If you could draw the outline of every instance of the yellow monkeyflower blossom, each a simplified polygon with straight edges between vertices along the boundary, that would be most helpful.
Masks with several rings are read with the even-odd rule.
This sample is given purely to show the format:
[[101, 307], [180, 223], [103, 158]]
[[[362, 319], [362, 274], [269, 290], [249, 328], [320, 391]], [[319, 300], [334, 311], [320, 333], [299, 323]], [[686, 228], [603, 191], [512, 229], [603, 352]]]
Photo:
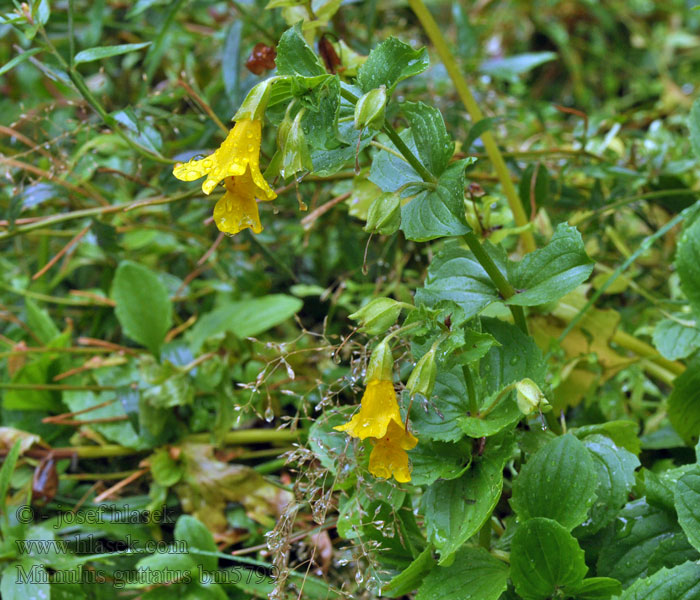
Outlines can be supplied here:
[[225, 233], [234, 234], [248, 227], [256, 234], [262, 231], [256, 199], [255, 185], [248, 171], [240, 177], [227, 177], [224, 181], [227, 190], [223, 197], [219, 199], [214, 208], [213, 214], [214, 220], [219, 230]]
[[404, 429], [396, 396], [392, 382], [388, 380], [372, 380], [368, 384], [361, 401], [360, 411], [354, 415], [350, 421], [342, 425], [334, 427], [334, 429], [347, 432], [350, 436], [364, 440], [368, 437], [377, 438], [383, 438], [392, 422]]
[[387, 337], [373, 351], [368, 365], [366, 379], [367, 386], [362, 398], [360, 409], [347, 423], [334, 427], [335, 430], [347, 432], [351, 437], [362, 439], [370, 438], [374, 446], [370, 455], [369, 470], [374, 476], [388, 479], [393, 475], [398, 482], [407, 482], [411, 480], [408, 455], [406, 451], [415, 447], [418, 442], [417, 438], [407, 431], [402, 419], [398, 402], [392, 381], [392, 356]]
[[234, 234], [248, 226], [257, 234], [262, 230], [255, 200], [273, 200], [276, 196], [275, 192], [271, 189], [260, 171], [259, 164], [262, 124], [260, 120], [243, 119], [238, 121], [219, 148], [211, 155], [201, 159], [193, 159], [185, 163], [176, 164], [172, 173], [179, 179], [185, 181], [192, 181], [207, 176], [201, 188], [206, 195], [210, 194], [220, 181], [224, 180], [227, 192], [217, 203], [214, 210], [215, 222], [221, 231]]
[[373, 440], [374, 447], [370, 455], [369, 470], [374, 476], [387, 479], [393, 475], [397, 482], [403, 483], [411, 481], [408, 453], [406, 451], [415, 447], [418, 442], [417, 438], [404, 429], [403, 425], [398, 425], [392, 420], [389, 424], [385, 437]]

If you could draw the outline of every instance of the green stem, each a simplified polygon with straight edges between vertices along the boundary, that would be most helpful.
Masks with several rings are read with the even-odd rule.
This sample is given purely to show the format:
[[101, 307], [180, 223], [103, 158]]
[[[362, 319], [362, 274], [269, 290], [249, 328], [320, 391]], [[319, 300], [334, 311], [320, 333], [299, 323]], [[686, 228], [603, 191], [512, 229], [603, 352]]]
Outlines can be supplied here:
[[423, 325], [423, 321], [417, 321], [401, 327], [395, 330], [386, 336], [383, 341], [388, 341], [393, 338], [397, 336], [410, 330]]
[[[222, 443], [231, 445], [267, 442], [271, 443], [297, 441], [302, 433], [288, 430], [256, 429], [229, 431], [224, 437]], [[117, 444], [108, 444], [100, 446], [84, 446], [56, 448], [62, 454], [75, 454], [80, 458], [101, 458], [123, 456], [149, 451], [124, 447]], [[191, 435], [184, 438], [183, 443], [210, 443], [211, 437], [209, 433]]]
[[383, 131], [390, 139], [396, 148], [404, 157], [412, 167], [421, 177], [424, 181], [435, 184], [437, 180], [423, 165], [419, 160], [412, 152], [401, 138], [394, 128], [390, 124], [386, 123], [383, 129]]
[[463, 365], [462, 370], [466, 386], [468, 398], [470, 416], [476, 417], [479, 413], [479, 409], [476, 396], [473, 378], [470, 367], [467, 365]]
[[[245, 430], [230, 431], [223, 436], [222, 444], [228, 444], [232, 445], [268, 442], [283, 442], [298, 441], [301, 435], [300, 431], [265, 429], [249, 429]], [[207, 443], [211, 441], [211, 433], [202, 433], [200, 434], [193, 434], [185, 438], [184, 442], [195, 443]]]
[[[382, 130], [390, 139], [400, 153], [412, 167], [421, 177], [425, 181], [433, 184], [437, 183], [437, 179], [427, 170], [419, 160], [407, 146], [393, 127], [386, 122]], [[350, 91], [341, 87], [341, 96], [355, 105], [359, 99]]]
[[52, 384], [26, 383], [10, 383], [0, 382], [0, 389], [13, 390], [35, 390], [58, 391], [104, 391], [115, 390], [116, 386], [84, 385]]
[[279, 458], [277, 459], [256, 465], [252, 468], [256, 471], [261, 474], [266, 474], [273, 473], [277, 471], [285, 465], [287, 461], [283, 458]]
[[164, 204], [188, 198], [199, 194], [198, 188], [184, 192], [168, 196], [159, 196], [147, 201], [137, 202], [138, 203], [130, 202], [114, 205], [83, 209], [55, 215], [6, 231], [0, 231], [0, 241], [6, 239], [55, 224], [80, 218], [131, 210], [131, 209]]
[[[483, 114], [458, 66], [440, 29], [422, 0], [408, 0], [410, 6], [420, 21], [423, 28], [435, 47], [455, 87], [462, 102], [469, 113], [474, 123], [483, 120]], [[517, 226], [520, 227], [528, 224], [528, 220], [517, 192], [512, 182], [506, 165], [491, 132], [486, 131], [481, 136], [484, 146], [497, 174]], [[532, 231], [526, 230], [520, 234], [524, 249], [528, 252], [534, 251], [536, 247]]]
[[[478, 261], [498, 290], [503, 299], [507, 300], [516, 294], [516, 289], [509, 283], [498, 267], [490, 256], [484, 249], [481, 243], [474, 234], [471, 232], [464, 235], [463, 238]], [[528, 329], [523, 307], [515, 305], [508, 305], [513, 316], [515, 324], [528, 336]]]
[[68, 5], [68, 27], [69, 49], [69, 63], [70, 69], [74, 67], [75, 42], [74, 35], [74, 0], [69, 0]]
[[479, 545], [486, 549], [487, 551], [490, 549], [491, 539], [491, 534], [492, 528], [491, 523], [491, 519], [489, 518], [479, 531]]

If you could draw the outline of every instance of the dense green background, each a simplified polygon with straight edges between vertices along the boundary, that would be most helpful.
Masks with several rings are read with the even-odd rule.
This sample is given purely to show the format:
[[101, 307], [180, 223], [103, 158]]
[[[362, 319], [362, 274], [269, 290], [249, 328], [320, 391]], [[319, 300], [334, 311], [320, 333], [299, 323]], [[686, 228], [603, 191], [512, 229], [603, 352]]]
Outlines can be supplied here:
[[[172, 177], [172, 163], [216, 149], [249, 88], [264, 79], [243, 66], [256, 43], [276, 44], [291, 25], [310, 16], [303, 3], [177, 1], [47, 0], [3, 8], [0, 17], [0, 446], [8, 457], [1, 472], [3, 598], [117, 598], [110, 583], [16, 585], [16, 567], [101, 572], [108, 582], [135, 568], [192, 572], [177, 588], [136, 583], [119, 597], [284, 598], [376, 597], [381, 584], [391, 597], [492, 599], [567, 598], [700, 599], [700, 473], [696, 448], [700, 426], [700, 270], [700, 222], [688, 208], [697, 200], [700, 146], [700, 12], [687, 0], [429, 2], [487, 119], [473, 123], [409, 5], [400, 1], [310, 2], [316, 21], [306, 34], [314, 52], [320, 38], [342, 43], [340, 79], [353, 82], [361, 59], [392, 35], [413, 47], [383, 46], [412, 64], [403, 71], [357, 78], [361, 93], [387, 83], [395, 101], [422, 102], [441, 111], [447, 130], [418, 104], [389, 103], [386, 118], [400, 130], [411, 126], [420, 162], [440, 176], [438, 190], [461, 190], [461, 169], [466, 168], [468, 219], [519, 293], [508, 304], [527, 307], [531, 339], [506, 323], [509, 312], [466, 248], [434, 237], [466, 233], [465, 224], [453, 224], [434, 235], [443, 192], [402, 207], [402, 232], [370, 236], [363, 228], [378, 189], [394, 192], [416, 175], [405, 162], [365, 138], [344, 148], [342, 169], [317, 148], [335, 143], [324, 118], [306, 127], [315, 169], [299, 180], [268, 174], [280, 198], [260, 205], [263, 233], [220, 236], [210, 217], [216, 198]], [[422, 305], [426, 320], [447, 306], [455, 321], [476, 318], [479, 330], [450, 337], [450, 348], [472, 349], [440, 369], [433, 402], [412, 404], [410, 420], [421, 442], [412, 454], [413, 486], [377, 481], [367, 471], [367, 447], [331, 431], [360, 399], [364, 366], [375, 339], [358, 332], [348, 316], [377, 295]], [[475, 365], [482, 408], [526, 376], [542, 387], [554, 411], [528, 420], [506, 403], [483, 418], [467, 417], [462, 364]], [[541, 249], [524, 257], [507, 203], [479, 137], [488, 130], [496, 137], [509, 169]], [[86, 515], [104, 501], [134, 511], [170, 506], [174, 520], [135, 526], [108, 522], [63, 526], [58, 515], [73, 508]], [[393, 355], [402, 382], [426, 347], [426, 338], [399, 339]], [[286, 104], [268, 108], [261, 159], [264, 169], [273, 157]], [[35, 483], [34, 520], [18, 524], [15, 507], [26, 503], [40, 469], [61, 475], [56, 491], [46, 477]], [[20, 551], [15, 540], [65, 540], [68, 550]], [[303, 52], [296, 49], [278, 56], [279, 72], [294, 73]], [[335, 78], [304, 98], [312, 106], [333, 96]], [[199, 580], [200, 569], [228, 574], [221, 587]], [[567, 336], [561, 335], [593, 294], [601, 295]], [[70, 545], [89, 536], [102, 544], [85, 553]], [[159, 539], [165, 546], [148, 557], [143, 546]], [[126, 484], [111, 495], [101, 494], [120, 481]], [[183, 539], [190, 552], [175, 552]]]

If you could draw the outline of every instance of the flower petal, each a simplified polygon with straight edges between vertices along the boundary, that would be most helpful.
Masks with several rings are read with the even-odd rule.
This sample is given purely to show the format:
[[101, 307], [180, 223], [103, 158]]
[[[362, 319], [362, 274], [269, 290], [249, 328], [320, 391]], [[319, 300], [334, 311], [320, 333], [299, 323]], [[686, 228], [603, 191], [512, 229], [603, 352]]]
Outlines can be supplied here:
[[241, 185], [232, 178], [227, 178], [225, 182], [227, 190], [223, 197], [215, 205], [213, 216], [216, 224], [220, 231], [230, 234], [235, 234], [246, 228], [251, 228], [254, 233], [260, 233], [263, 229], [260, 220], [255, 196], [248, 193], [247, 185]]
[[405, 437], [409, 436], [417, 442], [416, 438], [392, 421], [389, 425], [386, 435], [374, 442], [374, 447], [370, 455], [369, 470], [374, 476], [387, 479], [393, 475], [397, 482], [405, 483], [411, 480], [408, 455], [404, 446]]
[[205, 176], [208, 177], [202, 185], [203, 192], [208, 195], [214, 190], [218, 183], [228, 177], [236, 177], [244, 175], [250, 164], [253, 180], [260, 189], [260, 196], [267, 200], [276, 198], [274, 191], [270, 189], [259, 169], [259, 156], [261, 141], [262, 122], [257, 120], [242, 120], [237, 122], [219, 148], [212, 154], [202, 159], [189, 161], [183, 164], [176, 164], [173, 171], [174, 176], [184, 181], [192, 181]]
[[277, 195], [274, 190], [270, 187], [260, 171], [257, 160], [256, 160], [254, 164], [251, 160], [250, 168], [252, 179], [256, 186], [257, 190], [256, 197], [262, 200], [267, 201], [275, 199]]
[[374, 380], [369, 382], [361, 401], [361, 407], [359, 412], [355, 414], [349, 422], [333, 428], [340, 431], [346, 431], [350, 436], [362, 439], [369, 437], [380, 438], [384, 437], [391, 421], [403, 429], [403, 425], [398, 404], [392, 382], [387, 380]]

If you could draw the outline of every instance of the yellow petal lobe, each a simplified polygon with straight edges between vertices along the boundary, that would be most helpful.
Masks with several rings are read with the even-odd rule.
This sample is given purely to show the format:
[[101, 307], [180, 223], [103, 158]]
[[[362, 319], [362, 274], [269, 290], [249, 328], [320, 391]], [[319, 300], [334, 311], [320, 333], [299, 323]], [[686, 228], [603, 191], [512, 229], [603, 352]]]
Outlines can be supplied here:
[[403, 424], [395, 392], [391, 381], [385, 380], [374, 380], [369, 382], [362, 398], [360, 411], [354, 415], [350, 421], [342, 425], [334, 427], [334, 429], [347, 432], [350, 436], [362, 439], [369, 437], [378, 438], [384, 437], [391, 421], [403, 429]]
[[418, 441], [411, 433], [406, 431], [403, 426], [391, 421], [385, 436], [374, 441], [374, 447], [370, 455], [369, 470], [374, 476], [387, 479], [393, 476], [397, 482], [404, 483], [411, 481], [409, 459], [406, 450], [414, 448]]
[[246, 228], [251, 228], [254, 233], [260, 233], [263, 229], [260, 221], [258, 208], [255, 198], [254, 187], [248, 171], [247, 173], [239, 178], [226, 178], [225, 183], [227, 191], [221, 199], [216, 203], [213, 214], [215, 223], [220, 231], [230, 234], [235, 234]]
[[219, 148], [212, 154], [204, 158], [176, 164], [173, 170], [174, 176], [184, 181], [192, 181], [206, 176], [207, 178], [202, 185], [203, 192], [208, 195], [214, 190], [218, 183], [228, 177], [243, 176], [249, 166], [255, 182], [261, 190], [266, 199], [273, 199], [275, 196], [259, 170], [259, 155], [261, 143], [262, 122], [258, 120], [242, 120], [237, 122]]

